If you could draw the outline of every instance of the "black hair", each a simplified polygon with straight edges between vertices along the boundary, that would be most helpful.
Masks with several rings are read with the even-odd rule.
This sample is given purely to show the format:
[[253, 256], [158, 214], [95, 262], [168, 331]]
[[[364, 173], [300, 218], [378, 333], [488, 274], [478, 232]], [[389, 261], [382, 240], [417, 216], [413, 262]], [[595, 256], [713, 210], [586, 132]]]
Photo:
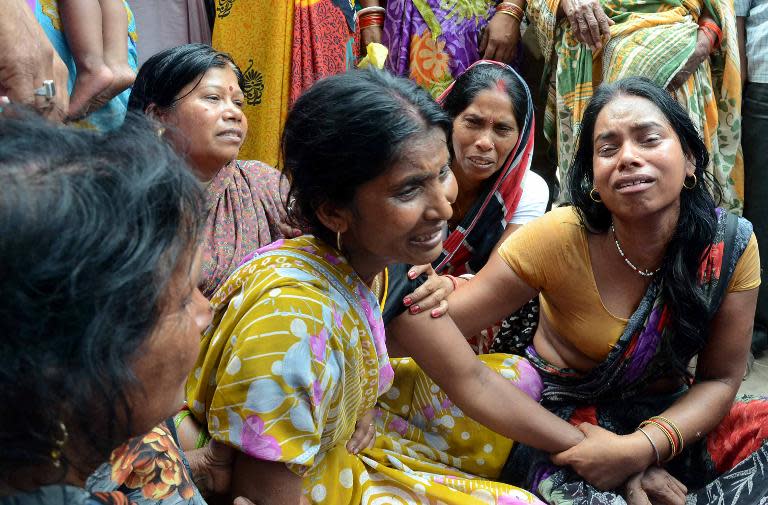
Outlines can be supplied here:
[[[668, 92], [648, 79], [639, 77], [630, 77], [611, 83], [605, 83], [598, 87], [584, 112], [578, 146], [568, 179], [569, 199], [578, 211], [582, 221], [588, 230], [606, 233], [612, 222], [612, 215], [605, 206], [592, 200], [589, 193], [593, 187], [593, 136], [598, 115], [607, 104], [621, 96], [636, 96], [648, 100], [662, 112], [675, 132], [685, 155], [694, 163], [698, 182], [693, 189], [682, 189], [680, 196], [680, 213], [674, 235], [668, 244], [660, 273], [663, 281], [662, 296], [670, 312], [671, 329], [662, 343], [668, 351], [674, 338], [678, 348], [693, 349], [705, 341], [709, 319], [707, 301], [697, 288], [697, 273], [702, 256], [707, 252], [715, 236], [717, 226], [716, 203], [721, 199], [721, 189], [706, 170], [709, 160], [708, 151], [688, 113]], [[675, 372], [685, 377], [689, 356], [679, 356], [672, 352], [664, 352]]]
[[[132, 417], [128, 399], [130, 392], [151, 389], [151, 385], [139, 384], [131, 369], [164, 310], [171, 276], [181, 268], [190, 268], [204, 221], [204, 193], [199, 183], [168, 144], [161, 141], [146, 118], [128, 116], [123, 127], [109, 135], [62, 127], [23, 115], [19, 118], [0, 118], [0, 294], [0, 401], [6, 407], [0, 419], [0, 484], [13, 485], [19, 474], [40, 467], [53, 469], [51, 452], [62, 438], [61, 421], [72, 435], [87, 436], [86, 445], [93, 452], [82, 456], [97, 464], [107, 460], [112, 449], [133, 435]], [[62, 479], [70, 462], [63, 458], [59, 477], [43, 471], [39, 478], [45, 481]]]
[[411, 81], [374, 69], [352, 71], [320, 80], [297, 100], [287, 118], [282, 139], [284, 159], [284, 171], [291, 183], [288, 199], [288, 214], [294, 224], [329, 242], [331, 234], [316, 217], [316, 211], [325, 201], [344, 207], [351, 203], [359, 186], [378, 177], [398, 161], [403, 144], [438, 127], [448, 139], [450, 120], [446, 114], [427, 92]]
[[508, 67], [490, 63], [486, 64], [481, 63], [470, 68], [457, 78], [450, 93], [446, 96], [443, 102], [443, 107], [453, 119], [463, 112], [475, 99], [479, 93], [485, 90], [503, 90], [510, 97], [514, 116], [519, 128], [523, 128], [527, 114], [528, 100], [528, 94], [524, 82]]
[[173, 107], [183, 96], [176, 97], [186, 85], [195, 80], [199, 83], [205, 73], [212, 68], [224, 68], [228, 66], [234, 71], [241, 89], [245, 90], [245, 82], [242, 72], [229, 54], [216, 50], [210, 46], [203, 44], [197, 43], [182, 45], [164, 50], [150, 57], [141, 67], [138, 72], [132, 88], [128, 103], [128, 110], [147, 112], [148, 107], [153, 104], [160, 109], [167, 109]]

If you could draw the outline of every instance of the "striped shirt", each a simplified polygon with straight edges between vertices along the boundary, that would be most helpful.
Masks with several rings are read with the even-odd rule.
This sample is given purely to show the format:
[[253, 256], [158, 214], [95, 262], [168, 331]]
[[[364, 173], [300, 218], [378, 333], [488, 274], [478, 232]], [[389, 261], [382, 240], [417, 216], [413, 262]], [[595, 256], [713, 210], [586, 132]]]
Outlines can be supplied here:
[[748, 64], [748, 82], [768, 83], [768, 0], [734, 0], [735, 12], [737, 17], [745, 17], [746, 45], [746, 56]]

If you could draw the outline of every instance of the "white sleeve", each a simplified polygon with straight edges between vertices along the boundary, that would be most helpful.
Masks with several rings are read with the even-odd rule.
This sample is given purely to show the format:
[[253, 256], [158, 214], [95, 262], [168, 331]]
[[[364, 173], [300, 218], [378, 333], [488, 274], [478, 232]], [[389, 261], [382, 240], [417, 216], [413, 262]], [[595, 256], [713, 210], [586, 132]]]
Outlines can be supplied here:
[[521, 225], [541, 216], [545, 213], [549, 198], [549, 189], [547, 184], [541, 176], [529, 170], [525, 175], [521, 184], [523, 189], [521, 197], [517, 207], [509, 223]]

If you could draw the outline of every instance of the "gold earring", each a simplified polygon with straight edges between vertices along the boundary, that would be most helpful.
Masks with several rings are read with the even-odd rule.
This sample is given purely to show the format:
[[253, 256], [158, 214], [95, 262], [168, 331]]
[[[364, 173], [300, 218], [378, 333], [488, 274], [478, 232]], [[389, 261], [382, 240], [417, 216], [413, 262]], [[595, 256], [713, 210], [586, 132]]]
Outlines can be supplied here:
[[[596, 203], [603, 203], [598, 192], [597, 194], [596, 188], [593, 187], [589, 194], [590, 199]], [[594, 196], [597, 195], [597, 197]]]
[[61, 432], [60, 438], [54, 440], [55, 447], [51, 450], [50, 454], [54, 467], [59, 468], [61, 464], [62, 449], [66, 443], [68, 439], [68, 432], [64, 423], [60, 421], [59, 424], [59, 428]]
[[342, 246], [341, 231], [339, 230], [336, 235], [336, 246], [338, 251], [341, 252], [342, 252]]
[[697, 184], [697, 177], [695, 173], [690, 176], [693, 177], [693, 182], [690, 186], [685, 184], [688, 178], [687, 176], [685, 180], [684, 179], [683, 187], [689, 190], [691, 190], [695, 188]]

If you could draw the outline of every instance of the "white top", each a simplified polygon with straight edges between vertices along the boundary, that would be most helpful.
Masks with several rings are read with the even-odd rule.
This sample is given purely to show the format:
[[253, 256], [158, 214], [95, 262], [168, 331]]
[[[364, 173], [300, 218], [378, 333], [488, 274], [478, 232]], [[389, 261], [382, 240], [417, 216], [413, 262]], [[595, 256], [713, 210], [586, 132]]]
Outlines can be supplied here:
[[508, 224], [522, 225], [532, 220], [541, 216], [545, 213], [549, 198], [549, 189], [547, 184], [543, 178], [529, 169], [523, 179], [521, 185], [523, 191], [519, 202], [514, 214]]

